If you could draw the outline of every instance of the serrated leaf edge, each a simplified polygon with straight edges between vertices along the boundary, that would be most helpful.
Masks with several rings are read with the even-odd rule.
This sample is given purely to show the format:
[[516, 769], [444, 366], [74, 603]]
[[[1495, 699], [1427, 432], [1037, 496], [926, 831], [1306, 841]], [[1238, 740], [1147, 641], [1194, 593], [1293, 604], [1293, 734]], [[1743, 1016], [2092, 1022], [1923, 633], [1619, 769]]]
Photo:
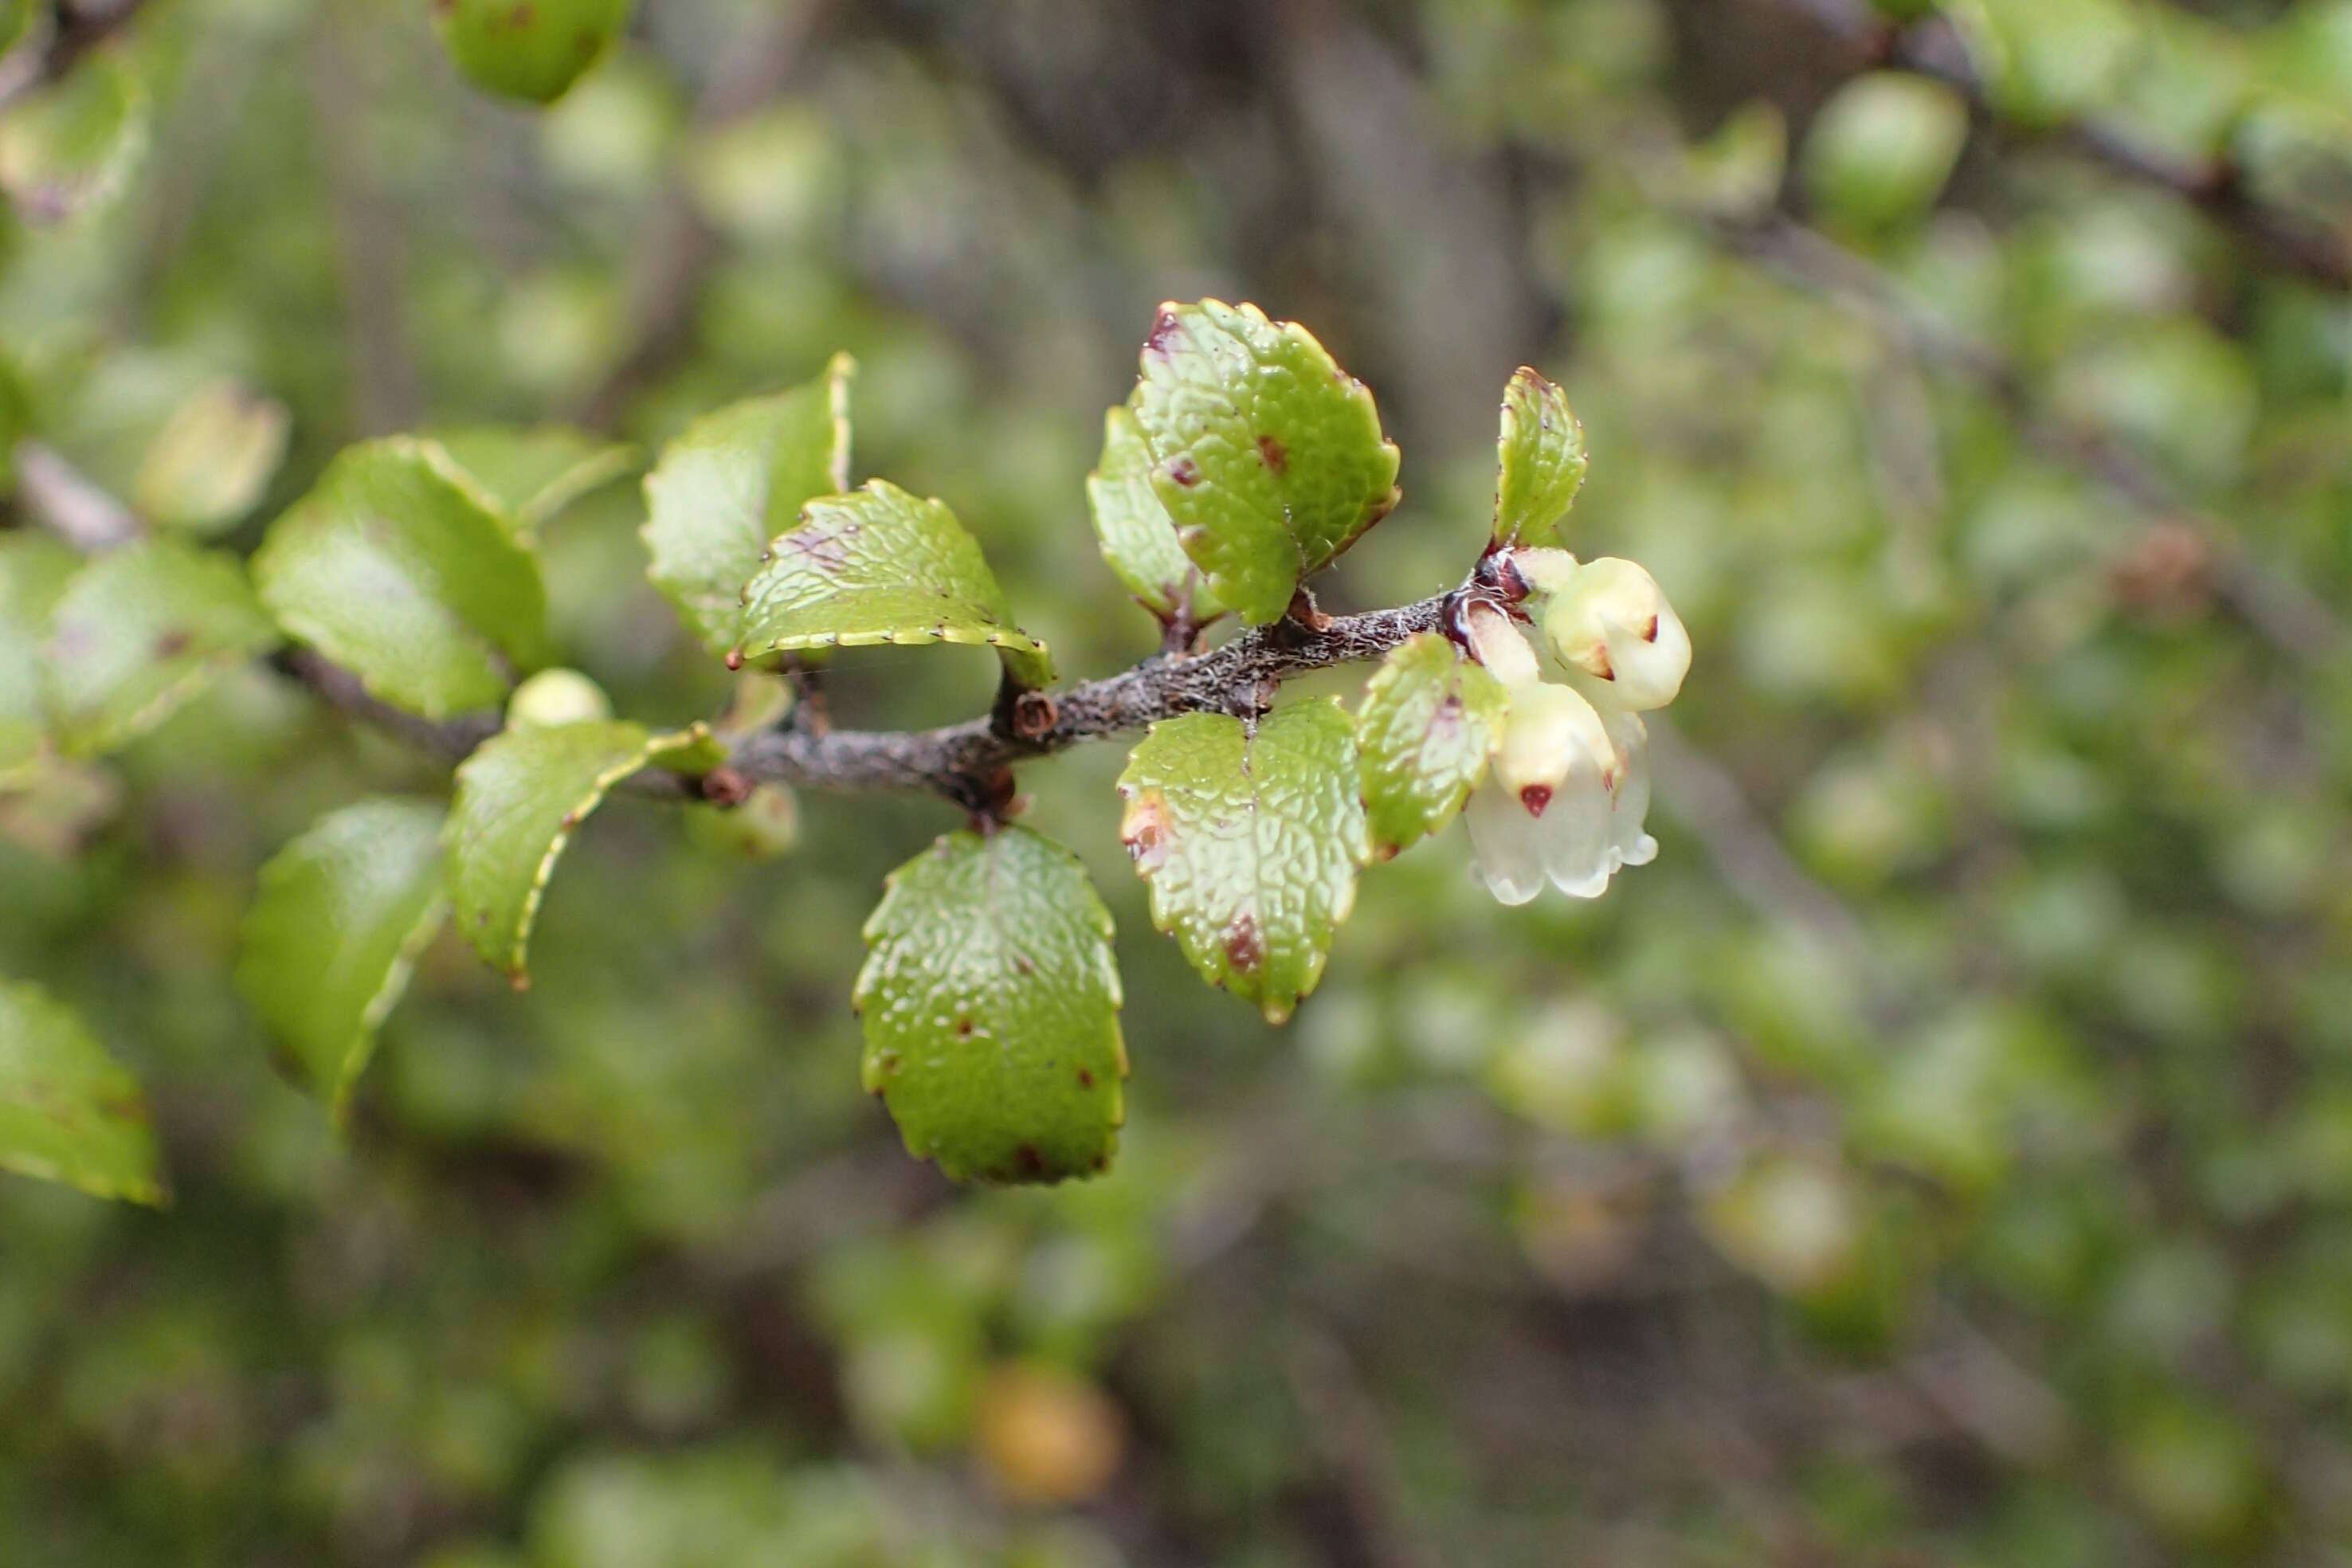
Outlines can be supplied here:
[[[566, 807], [562, 822], [536, 865], [523, 899], [510, 948], [501, 959], [489, 961], [520, 990], [528, 988], [527, 949], [536, 918], [557, 864], [573, 835], [605, 799], [614, 785], [653, 763], [663, 754], [698, 743], [690, 730], [651, 735], [630, 756], [596, 774], [584, 793]], [[445, 853], [455, 853], [455, 814], [446, 822], [443, 836]], [[460, 781], [467, 764], [459, 764]]]

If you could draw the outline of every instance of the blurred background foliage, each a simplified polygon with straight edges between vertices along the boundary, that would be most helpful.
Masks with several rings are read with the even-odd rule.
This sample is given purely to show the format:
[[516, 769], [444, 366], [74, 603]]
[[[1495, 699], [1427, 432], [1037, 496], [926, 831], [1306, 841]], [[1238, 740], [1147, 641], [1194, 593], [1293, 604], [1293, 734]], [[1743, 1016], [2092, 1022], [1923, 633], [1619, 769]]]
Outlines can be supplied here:
[[[730, 1568], [736, 1564], [2352, 1563], [2352, 7], [2339, 0], [1959, 0], [1889, 23], [1832, 0], [659, 0], [567, 99], [541, 113], [469, 91], [435, 45], [424, 0], [156, 0], [55, 89], [0, 119], [0, 321], [26, 428], [121, 495], [173, 493], [150, 448], [236, 394], [284, 410], [285, 461], [225, 539], [243, 550], [345, 442], [391, 429], [567, 418], [653, 447], [698, 411], [858, 356], [856, 467], [951, 502], [1068, 673], [1108, 672], [1157, 643], [1096, 557], [1081, 484], [1158, 300], [1221, 294], [1307, 321], [1373, 388], [1405, 453], [1405, 504], [1325, 582], [1332, 608], [1400, 603], [1455, 583], [1486, 537], [1496, 391], [1522, 360], [1565, 384], [1589, 428], [1593, 475], [1562, 542], [1647, 563], [1692, 626], [1699, 659], [1658, 751], [1660, 858], [1598, 901], [1498, 910], [1466, 878], [1458, 832], [1369, 876], [1321, 990], [1283, 1032], [1190, 977], [1118, 850], [1110, 744], [1025, 769], [1034, 819], [1083, 855], [1118, 920], [1135, 1078], [1116, 1173], [1047, 1192], [957, 1191], [909, 1159], [858, 1079], [848, 989], [880, 877], [955, 816], [919, 798], [803, 799], [799, 849], [764, 863], [657, 804], [609, 808], [566, 861], [518, 996], [445, 936], [391, 1024], [344, 1138], [281, 1076], [226, 978], [256, 866], [322, 810], [368, 790], [439, 794], [445, 773], [254, 668], [105, 767], [58, 764], [0, 803], [0, 968], [69, 999], [149, 1086], [177, 1202], [161, 1214], [0, 1181], [0, 1541], [21, 1565], [422, 1563], [436, 1568]], [[635, 488], [617, 484], [542, 529], [560, 650], [650, 723], [707, 714], [727, 688], [643, 581]], [[933, 723], [984, 706], [992, 660], [874, 648], [835, 661], [835, 710], [867, 724]]]

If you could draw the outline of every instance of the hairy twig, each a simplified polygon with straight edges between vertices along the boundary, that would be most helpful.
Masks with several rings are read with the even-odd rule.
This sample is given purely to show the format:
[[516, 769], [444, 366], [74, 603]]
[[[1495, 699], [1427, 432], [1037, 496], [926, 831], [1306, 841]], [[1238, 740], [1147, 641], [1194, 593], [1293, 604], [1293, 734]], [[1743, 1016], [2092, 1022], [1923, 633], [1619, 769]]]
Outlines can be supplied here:
[[[790, 724], [739, 741], [725, 763], [702, 776], [648, 767], [621, 786], [632, 793], [659, 798], [736, 803], [748, 784], [769, 782], [848, 792], [886, 789], [928, 792], [970, 805], [976, 785], [1012, 765], [1195, 710], [1255, 714], [1286, 678], [1317, 669], [1378, 658], [1417, 632], [1438, 628], [1446, 595], [1435, 595], [1404, 606], [1334, 618], [1319, 632], [1288, 619], [1249, 631], [1202, 656], [1185, 658], [1161, 654], [1113, 676], [1043, 695], [1042, 721], [1026, 723], [1007, 706], [955, 725], [909, 731], [817, 729]], [[309, 650], [281, 654], [277, 666], [352, 716], [379, 726], [449, 762], [460, 760], [500, 726], [498, 715], [481, 712], [435, 722], [406, 713], [369, 695], [356, 677]]]
[[2247, 554], [2232, 526], [2187, 498], [2144, 456], [2104, 429], [2047, 413], [2037, 406], [2023, 374], [2000, 354], [1944, 321], [1874, 263], [1782, 215], [1755, 218], [1717, 218], [1714, 226], [1728, 246], [1805, 288], [1838, 299], [1868, 313], [1919, 359], [1968, 381], [2002, 410], [2024, 443], [2047, 459], [2086, 474], [2158, 525], [2187, 530], [2200, 540], [2210, 558], [2214, 590], [2259, 636], [2308, 665], [2328, 662], [2352, 645], [2352, 638], [2329, 606], [2298, 584], [2269, 570]]
[[96, 0], [96, 4], [62, 0], [54, 23], [47, 31], [0, 59], [0, 109], [4, 109], [26, 94], [62, 77], [78, 61], [117, 31], [142, 9], [144, 0]]
[[[2267, 267], [2297, 275], [2334, 289], [2352, 292], [2352, 235], [2333, 231], [2267, 204], [2248, 188], [2238, 168], [2226, 159], [2185, 160], [2096, 119], [2077, 119], [2063, 122], [2043, 133], [2049, 140], [2126, 178], [2169, 191], [2233, 234]], [[1767, 4], [1804, 16], [1850, 47], [1858, 64], [1867, 67], [1893, 65], [1944, 81], [1965, 94], [1979, 117], [1997, 123], [1999, 117], [1982, 79], [1949, 24], [1937, 17], [1905, 26], [1890, 21], [1864, 0], [1766, 0]]]
[[[989, 714], [952, 725], [915, 731], [855, 731], [792, 723], [745, 739], [709, 774], [688, 775], [650, 767], [623, 786], [645, 795], [735, 804], [751, 783], [775, 782], [834, 790], [907, 789], [969, 800], [976, 784], [1014, 763], [1199, 710], [1253, 715], [1264, 710], [1282, 679], [1312, 670], [1378, 658], [1413, 635], [1439, 627], [1447, 595], [1439, 595], [1400, 607], [1304, 623], [1286, 617], [1197, 657], [1161, 652], [1116, 676], [994, 705]], [[290, 647], [275, 656], [273, 665], [333, 706], [448, 763], [460, 761], [502, 726], [500, 715], [487, 711], [436, 721], [407, 712], [372, 695], [359, 677], [309, 648]], [[17, 447], [21, 495], [33, 520], [86, 552], [124, 542], [140, 531], [135, 516], [52, 450], [29, 441]]]

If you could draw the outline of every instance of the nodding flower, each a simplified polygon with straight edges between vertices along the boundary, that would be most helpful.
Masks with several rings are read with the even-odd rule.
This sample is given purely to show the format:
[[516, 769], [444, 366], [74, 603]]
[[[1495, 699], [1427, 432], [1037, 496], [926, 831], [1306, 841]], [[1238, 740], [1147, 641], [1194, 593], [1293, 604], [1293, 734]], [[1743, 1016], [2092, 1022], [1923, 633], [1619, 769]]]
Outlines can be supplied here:
[[1664, 706], [1678, 691], [1690, 658], [1687, 634], [1647, 573], [1631, 562], [1605, 559], [1581, 564], [1563, 550], [1514, 551], [1506, 564], [1527, 587], [1527, 604], [1571, 683], [1546, 682], [1535, 652], [1506, 611], [1488, 603], [1471, 603], [1463, 621], [1471, 652], [1504, 685], [1508, 703], [1500, 742], [1486, 776], [1464, 808], [1481, 878], [1498, 900], [1509, 905], [1531, 900], [1548, 882], [1573, 897], [1598, 898], [1619, 868], [1649, 863], [1658, 845], [1643, 828], [1650, 795], [1647, 729], [1638, 711]]

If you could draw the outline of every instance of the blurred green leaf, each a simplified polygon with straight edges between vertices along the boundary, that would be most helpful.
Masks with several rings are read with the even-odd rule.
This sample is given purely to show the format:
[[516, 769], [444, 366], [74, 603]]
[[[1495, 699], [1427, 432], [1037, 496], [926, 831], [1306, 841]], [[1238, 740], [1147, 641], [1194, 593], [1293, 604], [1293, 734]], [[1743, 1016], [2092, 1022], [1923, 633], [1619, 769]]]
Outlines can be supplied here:
[[1224, 605], [1201, 580], [1200, 574], [1179, 543], [1174, 525], [1151, 484], [1152, 456], [1130, 407], [1114, 405], [1106, 413], [1103, 447], [1097, 468], [1087, 481], [1089, 507], [1104, 558], [1115, 574], [1139, 602], [1166, 623], [1183, 612], [1196, 627], [1223, 614]]
[[2140, 23], [2122, 0], [1941, 0], [1941, 7], [1965, 42], [2001, 115], [2027, 125], [2049, 125], [2099, 107], [2115, 91], [2129, 58], [2138, 45]]
[[1355, 723], [1370, 856], [1384, 860], [1449, 824], [1484, 773], [1501, 737], [1506, 699], [1501, 683], [1483, 667], [1461, 658], [1443, 635], [1423, 632], [1393, 650], [1370, 682]]
[[147, 100], [141, 81], [115, 58], [100, 58], [82, 61], [58, 81], [37, 89], [0, 116], [0, 185], [21, 216], [36, 223], [54, 223], [114, 196], [125, 184], [147, 144]]
[[698, 745], [698, 731], [657, 736], [626, 721], [510, 728], [485, 742], [457, 771], [455, 797], [444, 832], [449, 892], [459, 930], [480, 955], [521, 988], [528, 984], [525, 951], [549, 878], [572, 833], [615, 784], [651, 763]]
[[406, 989], [415, 960], [447, 919], [439, 807], [416, 801], [371, 797], [337, 809], [289, 842], [260, 869], [256, 896], [241, 927], [236, 981], [247, 1003], [288, 1048], [310, 1086], [328, 1099], [339, 1121], [373, 1049], [375, 1032]]
[[1172, 934], [1202, 978], [1258, 1005], [1270, 1022], [1285, 1022], [1319, 978], [1331, 942], [1354, 905], [1357, 868], [1367, 848], [1364, 812], [1359, 796], [1353, 725], [1335, 702], [1309, 700], [1249, 722], [1223, 714], [1194, 713], [1154, 725], [1134, 752], [1118, 786], [1127, 803], [1120, 836], [1150, 889], [1153, 922]]
[[1164, 305], [1141, 353], [1141, 378], [1130, 403], [1153, 458], [1151, 479], [1183, 547], [1219, 597], [1254, 626], [1282, 616], [1299, 582], [1331, 562], [1396, 504], [1399, 452], [1384, 437], [1370, 391], [1338, 366], [1318, 341], [1297, 322], [1273, 322], [1255, 305], [1232, 306], [1212, 299], [1191, 305]]
[[430, 719], [499, 706], [506, 695], [511, 666], [537, 664], [543, 652], [545, 601], [536, 565], [449, 458], [431, 443], [393, 437], [350, 448], [333, 460], [312, 490], [274, 522], [252, 566], [261, 598], [287, 632], [356, 674], [373, 695]]
[[1589, 467], [1581, 426], [1573, 416], [1562, 389], [1524, 365], [1513, 374], [1504, 392], [1497, 444], [1496, 499], [1493, 539], [1500, 544], [1542, 545], [1548, 542], [1573, 503]]
[[761, 569], [770, 541], [795, 527], [808, 500], [850, 488], [849, 385], [856, 366], [846, 356], [836, 356], [824, 377], [794, 390], [735, 404], [702, 417], [665, 447], [644, 484], [647, 518], [641, 533], [651, 560], [648, 574], [712, 653], [724, 656], [741, 641], [745, 587]]
[[814, 499], [804, 508], [802, 522], [775, 539], [769, 562], [745, 589], [740, 649], [751, 658], [838, 646], [947, 642], [995, 647], [1013, 679], [1032, 689], [1050, 683], [1055, 672], [1045, 645], [1013, 625], [1010, 609], [979, 547], [942, 501], [919, 499], [877, 479], [849, 494]]
[[16, 783], [44, 752], [48, 723], [43, 692], [42, 651], [48, 639], [54, 606], [80, 562], [70, 549], [45, 533], [16, 531], [0, 533], [0, 788]]
[[435, 25], [452, 60], [467, 79], [485, 90], [538, 104], [552, 103], [597, 61], [626, 26], [634, 0], [443, 0], [433, 8]]
[[95, 1195], [157, 1205], [166, 1201], [157, 1152], [137, 1079], [107, 1054], [78, 1016], [33, 983], [0, 982], [0, 1167], [74, 1186]]
[[1051, 1182], [1105, 1170], [1115, 1151], [1128, 1065], [1118, 1020], [1121, 987], [1111, 949], [1112, 921], [1075, 855], [1028, 829], [1008, 826], [984, 837], [969, 831], [949, 834], [894, 872], [864, 932], [871, 949], [855, 993], [866, 1042], [861, 1082], [885, 1100], [911, 1154], [934, 1160], [956, 1180]]
[[234, 557], [158, 537], [101, 554], [78, 571], [57, 599], [46, 653], [46, 700], [59, 746], [71, 756], [90, 756], [115, 750], [152, 728], [227, 669], [274, 644], [278, 637]]
[[205, 534], [217, 533], [240, 520], [257, 503], [285, 454], [289, 428], [288, 410], [277, 401], [251, 394], [235, 382], [221, 381], [207, 385], [178, 405], [149, 447], [132, 486], [131, 498], [137, 511], [155, 523]]
[[434, 432], [431, 437], [513, 523], [519, 542], [530, 544], [543, 527], [578, 500], [628, 473], [636, 459], [635, 448], [563, 426], [520, 427], [482, 426]]
[[1860, 76], [1843, 84], [1821, 110], [1806, 135], [1801, 164], [1809, 194], [1818, 208], [1847, 226], [1867, 231], [1912, 220], [1932, 205], [1947, 183], [1968, 139], [1968, 105], [1955, 89], [1938, 81], [1905, 72], [1881, 71]]

